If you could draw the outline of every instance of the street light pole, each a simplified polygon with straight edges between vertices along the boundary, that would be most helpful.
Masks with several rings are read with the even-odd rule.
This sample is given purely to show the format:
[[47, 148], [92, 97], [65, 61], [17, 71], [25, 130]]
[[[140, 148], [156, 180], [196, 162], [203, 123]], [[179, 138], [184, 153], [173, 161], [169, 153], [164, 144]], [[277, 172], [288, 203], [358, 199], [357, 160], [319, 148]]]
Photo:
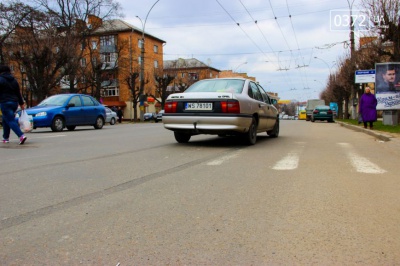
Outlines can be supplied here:
[[144, 22], [142, 20], [139, 16], [135, 16], [141, 21], [142, 27], [142, 34], [141, 55], [140, 82], [139, 95], [140, 120], [143, 121], [144, 119], [144, 84], [145, 56], [144, 57], [145, 51], [145, 28], [148, 17], [150, 13], [153, 8], [160, 0], [157, 0], [151, 7], [146, 16]]
[[245, 64], [247, 64], [247, 62], [244, 62], [240, 64], [233, 70], [233, 72], [237, 72], [235, 71], [241, 66]]
[[326, 64], [329, 70], [329, 73], [332, 74], [332, 70], [328, 63], [324, 60], [318, 57], [314, 57], [315, 59], [319, 59], [320, 60]]

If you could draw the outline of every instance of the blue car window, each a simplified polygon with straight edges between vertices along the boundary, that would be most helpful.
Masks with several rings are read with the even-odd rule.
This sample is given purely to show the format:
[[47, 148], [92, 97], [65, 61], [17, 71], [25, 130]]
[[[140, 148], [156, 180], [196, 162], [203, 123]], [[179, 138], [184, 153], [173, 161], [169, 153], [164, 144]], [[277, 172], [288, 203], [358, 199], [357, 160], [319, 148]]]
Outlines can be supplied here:
[[85, 107], [86, 106], [94, 106], [95, 104], [91, 98], [87, 96], [82, 96], [83, 102]]
[[69, 104], [73, 104], [76, 106], [74, 107], [82, 106], [81, 101], [79, 96], [74, 96], [70, 99]]

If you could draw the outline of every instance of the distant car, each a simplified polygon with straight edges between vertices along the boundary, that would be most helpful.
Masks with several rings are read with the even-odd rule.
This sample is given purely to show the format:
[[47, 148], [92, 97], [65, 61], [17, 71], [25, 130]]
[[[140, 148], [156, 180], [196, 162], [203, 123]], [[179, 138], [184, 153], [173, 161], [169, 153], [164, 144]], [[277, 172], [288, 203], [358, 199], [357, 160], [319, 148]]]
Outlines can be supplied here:
[[162, 110], [158, 112], [156, 116], [156, 122], [162, 121], [164, 112], [166, 111]]
[[193, 135], [202, 134], [209, 134], [223, 136], [235, 135], [240, 136], [248, 145], [255, 145], [257, 138], [257, 133], [265, 132], [271, 137], [278, 137], [279, 133], [279, 120], [278, 111], [274, 106], [276, 100], [271, 100], [267, 94], [261, 86], [255, 82], [249, 79], [239, 78], [218, 78], [201, 80], [193, 84], [184, 93], [177, 93], [169, 95], [164, 106], [165, 112], [162, 119], [165, 128], [174, 132], [175, 139], [179, 143], [187, 143]]
[[105, 107], [106, 112], [106, 116], [105, 123], [110, 123], [110, 125], [115, 125], [118, 118], [117, 115], [118, 114], [111, 109], [107, 107]]
[[69, 130], [74, 130], [77, 126], [88, 125], [92, 125], [95, 129], [99, 129], [103, 128], [106, 118], [106, 108], [91, 96], [82, 94], [59, 94], [47, 98], [34, 107], [26, 109], [28, 115], [32, 115], [33, 119], [33, 128], [50, 127], [52, 131], [58, 132], [66, 128]]
[[281, 119], [288, 120], [289, 118], [289, 116], [287, 115], [283, 115], [283, 118]]
[[330, 108], [329, 106], [323, 105], [319, 105], [315, 107], [311, 115], [311, 122], [315, 122], [317, 120], [323, 121], [325, 120], [328, 122], [333, 122], [333, 112]]
[[155, 120], [156, 114], [154, 113], [145, 113], [144, 116], [144, 121], [148, 121]]

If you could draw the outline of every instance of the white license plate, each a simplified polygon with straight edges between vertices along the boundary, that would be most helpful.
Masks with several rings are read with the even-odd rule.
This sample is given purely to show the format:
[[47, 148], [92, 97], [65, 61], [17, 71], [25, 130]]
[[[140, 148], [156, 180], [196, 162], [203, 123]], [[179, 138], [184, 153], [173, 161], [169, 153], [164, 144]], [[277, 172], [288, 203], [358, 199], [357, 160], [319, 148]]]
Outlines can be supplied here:
[[326, 115], [328, 113], [326, 112], [321, 112], [321, 114]]
[[212, 110], [213, 106], [212, 103], [186, 103], [185, 106], [185, 110]]

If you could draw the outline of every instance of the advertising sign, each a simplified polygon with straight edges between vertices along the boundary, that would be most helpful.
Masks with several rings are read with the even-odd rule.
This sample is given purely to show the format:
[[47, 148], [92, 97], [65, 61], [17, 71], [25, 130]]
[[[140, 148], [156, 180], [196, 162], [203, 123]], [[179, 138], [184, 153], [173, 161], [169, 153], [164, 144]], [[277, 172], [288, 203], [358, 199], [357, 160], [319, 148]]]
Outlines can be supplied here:
[[378, 100], [377, 110], [389, 110], [400, 109], [400, 63], [377, 63], [375, 67], [376, 67], [375, 90], [377, 100]]

